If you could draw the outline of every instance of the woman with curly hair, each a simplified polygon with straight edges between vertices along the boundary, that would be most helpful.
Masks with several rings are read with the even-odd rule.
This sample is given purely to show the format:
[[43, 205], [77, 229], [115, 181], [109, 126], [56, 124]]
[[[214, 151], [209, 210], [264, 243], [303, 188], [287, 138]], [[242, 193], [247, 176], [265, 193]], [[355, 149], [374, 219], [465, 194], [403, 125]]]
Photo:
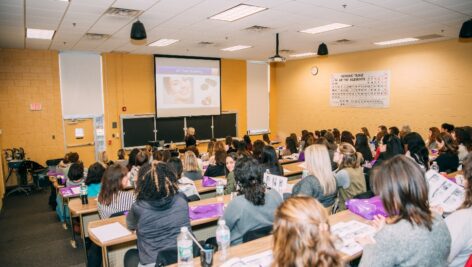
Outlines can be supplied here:
[[273, 260], [272, 267], [302, 267], [307, 266], [330, 267], [338, 267], [345, 266], [339, 253], [334, 246], [334, 239], [329, 230], [328, 215], [326, 211], [320, 203], [315, 198], [299, 196], [291, 198], [286, 201], [276, 210], [274, 223]]
[[159, 162], [154, 162], [151, 164], [146, 164], [140, 169], [138, 177], [137, 199], [126, 218], [127, 225], [130, 230], [136, 230], [137, 240], [137, 250], [135, 249], [127, 252], [127, 257], [131, 257], [130, 254], [139, 254], [139, 262], [142, 266], [156, 262], [158, 252], [163, 249], [177, 246], [177, 236], [179, 235], [181, 227], [190, 227], [189, 210], [186, 198], [184, 194], [179, 192], [176, 175], [174, 171], [167, 163]]
[[283, 201], [279, 193], [274, 190], [270, 190], [266, 191], [265, 185], [263, 181], [263, 172], [257, 160], [247, 157], [239, 158], [236, 163], [234, 171], [236, 182], [239, 187], [238, 194], [228, 205], [224, 212], [223, 217], [231, 233], [231, 245], [242, 243], [243, 235], [249, 231], [272, 225], [274, 218], [274, 213], [276, 209]]

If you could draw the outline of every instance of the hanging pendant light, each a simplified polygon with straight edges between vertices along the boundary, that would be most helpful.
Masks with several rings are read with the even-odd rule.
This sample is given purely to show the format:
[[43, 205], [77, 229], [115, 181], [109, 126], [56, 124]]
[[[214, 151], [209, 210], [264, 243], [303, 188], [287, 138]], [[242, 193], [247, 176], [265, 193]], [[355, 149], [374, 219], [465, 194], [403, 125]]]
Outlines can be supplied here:
[[469, 20], [464, 22], [462, 26], [460, 31], [459, 38], [472, 38], [472, 19]]
[[146, 32], [143, 24], [138, 19], [137, 21], [133, 23], [130, 35], [130, 38], [134, 40], [143, 40], [147, 38]]
[[326, 44], [325, 43], [321, 43], [318, 48], [317, 54], [321, 56], [326, 55], [328, 55], [328, 49]]

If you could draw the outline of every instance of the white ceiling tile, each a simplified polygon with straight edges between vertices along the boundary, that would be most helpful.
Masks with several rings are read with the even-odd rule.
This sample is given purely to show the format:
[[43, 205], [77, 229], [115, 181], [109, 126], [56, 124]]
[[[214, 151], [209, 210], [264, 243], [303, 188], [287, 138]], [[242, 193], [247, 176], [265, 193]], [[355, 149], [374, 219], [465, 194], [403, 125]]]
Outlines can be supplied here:
[[130, 9], [139, 10], [145, 10], [149, 8], [156, 3], [160, 1], [158, 0], [116, 0], [116, 2], [114, 2], [112, 6], [114, 7]]

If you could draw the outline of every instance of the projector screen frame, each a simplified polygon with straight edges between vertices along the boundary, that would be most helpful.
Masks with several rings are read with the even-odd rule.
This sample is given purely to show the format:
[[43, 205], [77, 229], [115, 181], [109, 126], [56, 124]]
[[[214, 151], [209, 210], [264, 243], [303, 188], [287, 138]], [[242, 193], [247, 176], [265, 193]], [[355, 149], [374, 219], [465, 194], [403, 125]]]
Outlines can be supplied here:
[[[221, 84], [222, 84], [221, 80], [222, 73], [221, 62], [221, 58], [214, 57], [210, 57], [188, 56], [177, 55], [161, 54], [154, 54], [153, 56], [154, 62], [154, 74], [153, 72], [154, 80], [154, 97], [155, 107], [154, 105], [155, 110], [154, 114], [156, 119], [159, 118], [166, 118], [164, 117], [158, 117], [157, 112], [157, 93], [156, 66], [156, 58], [160, 57], [163, 58], [168, 58], [187, 59], [210, 60], [216, 60], [218, 61], [219, 73], [219, 114], [211, 114], [210, 116], [217, 115], [221, 115], [222, 113], [222, 103]], [[207, 116], [209, 115], [180, 115], [185, 117], [196, 116]]]

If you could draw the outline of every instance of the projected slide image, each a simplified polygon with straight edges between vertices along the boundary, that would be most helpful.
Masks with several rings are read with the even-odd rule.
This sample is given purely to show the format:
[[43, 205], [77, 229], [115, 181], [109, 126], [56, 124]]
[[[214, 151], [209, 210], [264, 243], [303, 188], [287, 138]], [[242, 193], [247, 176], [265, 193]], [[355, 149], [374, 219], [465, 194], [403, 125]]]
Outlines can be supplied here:
[[[174, 73], [167, 73], [159, 75], [156, 78], [157, 82], [165, 89], [161, 91], [160, 99], [158, 97], [159, 103], [163, 104], [162, 108], [173, 108], [196, 107], [201, 107], [205, 106], [209, 107], [218, 106], [220, 101], [219, 96], [219, 76], [216, 76], [217, 70], [213, 70], [209, 68], [182, 68], [174, 67]], [[167, 70], [169, 72], [169, 66]]]
[[165, 89], [164, 102], [166, 104], [194, 104], [194, 99], [193, 78], [191, 77], [167, 76], [163, 77], [163, 84]]
[[156, 113], [158, 117], [196, 116], [220, 114], [220, 61], [217, 59], [208, 59], [177, 57], [159, 57], [155, 57]]

